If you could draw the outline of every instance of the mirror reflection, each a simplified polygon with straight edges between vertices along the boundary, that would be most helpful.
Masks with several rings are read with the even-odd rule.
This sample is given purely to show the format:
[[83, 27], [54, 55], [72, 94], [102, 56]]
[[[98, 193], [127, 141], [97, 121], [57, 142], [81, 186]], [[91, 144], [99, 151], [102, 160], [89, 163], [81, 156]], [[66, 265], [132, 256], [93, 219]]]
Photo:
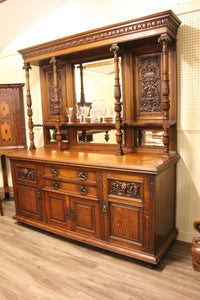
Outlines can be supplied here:
[[137, 145], [148, 146], [163, 146], [163, 133], [165, 132], [158, 130], [138, 130], [137, 133]]
[[116, 130], [114, 129], [110, 130], [87, 130], [78, 131], [77, 134], [77, 141], [80, 142], [87, 142], [101, 144], [116, 144]]
[[[76, 64], [74, 65], [75, 79], [75, 87], [76, 97], [77, 111], [76, 115], [80, 122], [103, 123], [107, 122], [107, 121], [111, 122], [115, 119], [114, 102], [115, 104], [114, 91], [115, 76], [114, 71], [114, 62], [113, 57], [109, 59], [99, 60], [98, 61]], [[119, 57], [120, 75], [121, 73], [121, 60]], [[121, 82], [121, 75], [120, 80]]]
[[[56, 137], [56, 129], [49, 129], [49, 141], [52, 142], [57, 142]], [[62, 141], [64, 142], [68, 142], [68, 134], [66, 129], [61, 129]]]

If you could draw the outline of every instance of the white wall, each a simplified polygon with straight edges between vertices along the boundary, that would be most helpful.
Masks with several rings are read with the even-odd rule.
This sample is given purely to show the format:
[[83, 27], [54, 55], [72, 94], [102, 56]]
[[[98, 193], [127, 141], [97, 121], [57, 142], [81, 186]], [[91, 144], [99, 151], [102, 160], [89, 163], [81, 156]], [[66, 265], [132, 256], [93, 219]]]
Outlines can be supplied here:
[[[193, 228], [193, 222], [200, 214], [200, 186], [198, 183], [200, 176], [200, 144], [199, 140], [200, 134], [200, 103], [199, 98], [200, 92], [199, 88], [200, 60], [199, 48], [200, 18], [200, 0], [195, 0], [184, 3], [185, 1], [168, 0], [167, 2], [158, 0], [144, 1], [138, 6], [138, 1], [132, 0], [93, 0], [68, 0], [63, 6], [55, 11], [36, 26], [24, 34], [3, 50], [0, 56], [0, 83], [20, 83], [25, 82], [24, 72], [22, 70], [23, 62], [21, 57], [16, 50], [83, 31], [143, 16], [171, 8], [178, 15], [182, 22], [177, 37], [177, 66], [178, 88], [178, 148], [181, 158], [178, 164], [177, 175], [177, 225], [179, 232], [178, 239], [190, 242], [193, 237], [197, 235]], [[35, 123], [42, 123], [40, 88], [39, 75], [38, 68], [33, 68], [30, 72], [31, 83], [30, 81], [34, 115], [33, 119]], [[41, 130], [38, 129], [36, 133], [36, 145], [43, 145]], [[0, 177], [0, 185], [3, 181]]]

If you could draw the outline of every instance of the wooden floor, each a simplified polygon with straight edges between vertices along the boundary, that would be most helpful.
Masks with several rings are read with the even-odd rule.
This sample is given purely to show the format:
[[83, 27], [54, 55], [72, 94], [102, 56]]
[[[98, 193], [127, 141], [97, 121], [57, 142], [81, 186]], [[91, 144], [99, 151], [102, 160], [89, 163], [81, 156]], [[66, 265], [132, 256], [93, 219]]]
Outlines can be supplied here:
[[8, 299], [11, 300], [33, 300], [37, 299], [42, 300], [92, 300], [96, 299], [103, 300], [111, 299], [118, 300], [130, 300], [145, 299], [173, 300], [171, 299], [182, 300], [186, 299], [195, 300], [200, 299], [200, 273], [193, 271], [191, 263], [190, 245], [182, 242], [175, 242], [157, 268], [152, 269], [143, 264], [132, 259], [128, 259], [121, 256], [110, 253], [104, 253], [95, 248], [83, 245], [18, 223], [12, 219], [14, 212], [14, 202], [10, 200], [3, 202], [3, 206], [5, 215], [0, 217], [0, 300]]

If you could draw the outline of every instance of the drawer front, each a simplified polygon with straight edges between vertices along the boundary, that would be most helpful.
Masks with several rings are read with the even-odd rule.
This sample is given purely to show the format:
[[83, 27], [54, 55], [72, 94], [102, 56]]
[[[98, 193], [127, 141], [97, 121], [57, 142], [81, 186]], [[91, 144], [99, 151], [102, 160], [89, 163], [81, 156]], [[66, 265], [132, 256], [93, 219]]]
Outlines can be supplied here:
[[96, 186], [84, 185], [83, 181], [82, 183], [81, 181], [80, 184], [71, 183], [62, 181], [58, 179], [46, 179], [45, 177], [44, 182], [44, 188], [50, 190], [48, 189], [61, 192], [71, 195], [81, 196], [92, 197], [97, 198], [97, 188]]
[[135, 202], [141, 205], [144, 200], [144, 186], [146, 179], [142, 177], [124, 174], [118, 173], [120, 174], [114, 173], [108, 173], [106, 177], [106, 188], [105, 192], [106, 192], [105, 198], [110, 197], [121, 197], [119, 198], [130, 200], [130, 201]]
[[96, 172], [85, 169], [75, 168], [64, 168], [57, 166], [53, 166], [45, 166], [44, 169], [44, 176], [49, 176], [53, 178], [61, 178], [63, 177], [69, 179], [81, 182], [86, 182], [90, 181], [92, 182], [96, 182]]
[[39, 179], [38, 174], [38, 169], [36, 165], [31, 163], [23, 162], [16, 162], [14, 166], [15, 176], [16, 179], [18, 183], [26, 184], [30, 186], [35, 186], [36, 188]]

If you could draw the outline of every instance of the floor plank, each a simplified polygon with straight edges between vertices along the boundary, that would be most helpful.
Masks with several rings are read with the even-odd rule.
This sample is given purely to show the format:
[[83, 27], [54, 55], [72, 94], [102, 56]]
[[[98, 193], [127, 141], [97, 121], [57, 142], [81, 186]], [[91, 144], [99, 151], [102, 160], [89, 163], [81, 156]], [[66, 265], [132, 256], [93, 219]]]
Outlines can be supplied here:
[[4, 215], [0, 217], [0, 300], [25, 300], [29, 299], [34, 300], [105, 300], [135, 300], [139, 299], [152, 300], [180, 300], [200, 300], [200, 273], [193, 271], [191, 260], [190, 244], [178, 241], [173, 244], [166, 255], [157, 267], [153, 269], [148, 267], [143, 263], [115, 254], [107, 252], [104, 253], [96, 248], [84, 245], [16, 222], [12, 217], [15, 212], [13, 200], [3, 201]]

